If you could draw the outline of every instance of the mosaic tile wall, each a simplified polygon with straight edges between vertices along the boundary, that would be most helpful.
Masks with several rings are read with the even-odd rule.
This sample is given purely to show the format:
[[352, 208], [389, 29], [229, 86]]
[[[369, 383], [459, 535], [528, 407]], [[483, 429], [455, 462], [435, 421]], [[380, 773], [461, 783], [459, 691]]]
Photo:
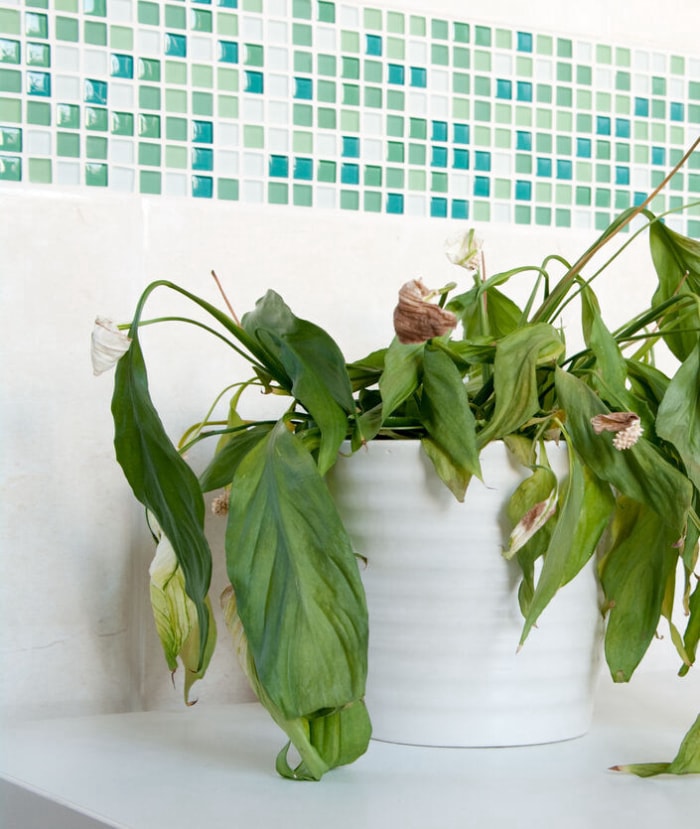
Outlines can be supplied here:
[[[0, 0], [0, 182], [5, 186], [48, 185], [345, 210], [569, 227], [603, 227], [616, 211], [644, 198], [700, 131], [700, 58], [483, 24], [478, 21], [397, 11], [323, 0]], [[654, 206], [660, 212], [700, 198], [700, 152]], [[677, 226], [700, 236], [700, 208], [696, 207]]]

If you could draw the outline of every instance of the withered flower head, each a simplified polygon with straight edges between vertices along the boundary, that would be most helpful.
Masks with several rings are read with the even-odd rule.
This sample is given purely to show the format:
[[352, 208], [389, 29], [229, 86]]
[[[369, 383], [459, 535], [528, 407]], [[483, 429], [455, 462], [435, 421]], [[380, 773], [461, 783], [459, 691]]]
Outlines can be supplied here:
[[628, 449], [637, 442], [643, 431], [639, 416], [633, 412], [614, 412], [607, 414], [601, 414], [591, 418], [591, 423], [596, 434], [600, 434], [604, 431], [616, 433], [613, 439], [613, 446], [618, 450]]
[[412, 344], [424, 342], [433, 337], [444, 335], [456, 327], [457, 319], [454, 314], [441, 308], [437, 305], [428, 301], [432, 293], [419, 278], [404, 284], [399, 292], [399, 301], [394, 311], [394, 326], [397, 337], [402, 344]]

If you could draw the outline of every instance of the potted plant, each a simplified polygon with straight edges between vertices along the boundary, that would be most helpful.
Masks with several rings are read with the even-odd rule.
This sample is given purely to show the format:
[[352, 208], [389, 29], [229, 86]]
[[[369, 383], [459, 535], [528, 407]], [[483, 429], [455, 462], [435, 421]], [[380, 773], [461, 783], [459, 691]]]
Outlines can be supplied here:
[[[348, 363], [328, 332], [294, 315], [279, 295], [269, 291], [242, 319], [167, 281], [155, 281], [144, 290], [129, 326], [98, 319], [92, 339], [96, 373], [117, 363], [112, 407], [117, 458], [137, 499], [144, 505], [157, 548], [151, 571], [151, 597], [157, 626], [170, 670], [184, 664], [186, 693], [205, 672], [216, 640], [210, 602], [211, 551], [204, 533], [204, 493], [220, 491], [213, 508], [227, 514], [226, 557], [230, 585], [222, 598], [225, 616], [254, 692], [290, 740], [277, 759], [278, 773], [294, 779], [318, 779], [329, 769], [355, 760], [365, 751], [372, 730], [364, 699], [367, 667], [368, 615], [357, 556], [324, 478], [335, 464], [342, 444], [355, 453], [371, 441], [419, 439], [438, 476], [459, 501], [469, 497], [469, 480], [480, 475], [480, 452], [493, 441], [503, 441], [525, 467], [537, 468], [536, 452], [546, 439], [566, 442], [570, 473], [557, 492], [546, 486], [518, 492], [509, 508], [514, 523], [507, 550], [523, 567], [523, 641], [554, 594], [600, 549], [599, 577], [606, 603], [606, 657], [615, 681], [628, 680], [646, 651], [662, 616], [667, 618], [684, 674], [693, 664], [700, 634], [700, 588], [694, 579], [700, 529], [700, 244], [671, 230], [646, 207], [696, 147], [700, 139], [645, 203], [622, 213], [572, 266], [553, 256], [540, 267], [518, 268], [486, 278], [474, 233], [467, 233], [449, 256], [473, 278], [470, 290], [454, 295], [454, 284], [432, 292], [415, 279], [401, 289], [392, 344], [357, 361]], [[252, 376], [234, 386], [226, 418], [208, 414], [174, 446], [151, 400], [139, 333], [142, 325], [171, 319], [144, 319], [145, 304], [154, 291], [174, 291], [196, 304], [210, 322], [192, 319], [249, 362]], [[645, 218], [659, 286], [644, 311], [613, 332], [605, 324], [592, 285], [605, 268], [585, 278], [584, 267], [639, 216]], [[671, 764], [631, 767], [637, 773], [700, 771], [700, 717]], [[278, 418], [244, 421], [239, 412], [240, 398], [252, 387], [283, 399]], [[569, 355], [557, 323], [562, 308], [576, 298], [580, 304], [583, 348]], [[677, 628], [671, 616], [676, 567], [685, 573], [686, 629]], [[535, 282], [523, 309], [500, 290], [505, 284], [528, 273]], [[201, 440], [212, 444], [211, 460], [197, 477], [182, 455]], [[680, 364], [671, 378], [654, 366], [654, 344], [663, 342]], [[301, 758], [293, 768], [287, 755], [291, 743]], [[557, 266], [564, 274], [551, 281]]]

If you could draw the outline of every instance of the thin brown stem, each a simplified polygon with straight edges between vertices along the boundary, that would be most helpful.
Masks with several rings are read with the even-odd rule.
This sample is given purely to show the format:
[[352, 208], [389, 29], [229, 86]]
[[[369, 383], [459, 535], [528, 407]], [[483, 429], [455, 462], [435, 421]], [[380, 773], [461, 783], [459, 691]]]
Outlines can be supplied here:
[[240, 326], [240, 321], [235, 312], [227, 296], [217, 275], [213, 269], [211, 272], [211, 274], [214, 279], [219, 290], [230, 313], [232, 318], [236, 324]]

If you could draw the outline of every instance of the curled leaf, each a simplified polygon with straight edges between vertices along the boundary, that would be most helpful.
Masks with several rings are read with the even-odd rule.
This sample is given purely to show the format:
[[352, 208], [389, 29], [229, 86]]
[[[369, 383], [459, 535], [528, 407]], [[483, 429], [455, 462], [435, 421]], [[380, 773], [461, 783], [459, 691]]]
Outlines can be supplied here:
[[539, 502], [529, 509], [514, 528], [510, 535], [508, 549], [505, 554], [508, 559], [513, 556], [537, 531], [543, 527], [556, 511], [557, 505], [557, 490], [553, 488], [547, 499]]
[[445, 310], [437, 305], [428, 301], [432, 293], [418, 278], [405, 283], [399, 291], [399, 301], [394, 311], [394, 328], [400, 343], [405, 344], [412, 344], [424, 342], [433, 337], [442, 336], [456, 327], [457, 319], [453, 313]]

